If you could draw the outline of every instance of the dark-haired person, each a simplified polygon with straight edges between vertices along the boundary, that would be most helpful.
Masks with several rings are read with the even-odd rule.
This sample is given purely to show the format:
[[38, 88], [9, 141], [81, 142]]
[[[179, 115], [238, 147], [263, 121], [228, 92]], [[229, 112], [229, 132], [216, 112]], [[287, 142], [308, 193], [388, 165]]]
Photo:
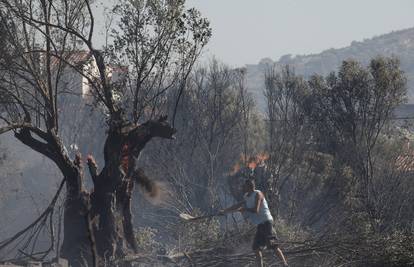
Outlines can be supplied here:
[[273, 229], [273, 218], [271, 214], [266, 200], [263, 193], [255, 188], [255, 181], [248, 178], [243, 185], [244, 197], [243, 201], [220, 211], [222, 214], [240, 211], [244, 213], [249, 221], [257, 226], [257, 229], [252, 248], [255, 252], [258, 266], [263, 267], [263, 262], [262, 251], [265, 247], [273, 249], [278, 257], [283, 262], [284, 266], [288, 266], [286, 259], [283, 254], [276, 241]]

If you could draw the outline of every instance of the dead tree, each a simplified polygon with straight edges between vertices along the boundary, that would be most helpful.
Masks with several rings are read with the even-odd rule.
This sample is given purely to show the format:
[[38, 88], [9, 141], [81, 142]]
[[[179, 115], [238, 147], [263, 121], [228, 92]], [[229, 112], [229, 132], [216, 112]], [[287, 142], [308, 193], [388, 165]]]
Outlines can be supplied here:
[[[208, 22], [195, 10], [184, 11], [184, 1], [123, 1], [113, 10], [119, 19], [118, 32], [114, 33], [115, 44], [106, 51], [99, 50], [93, 45], [94, 21], [90, 0], [70, 1], [64, 0], [58, 1], [42, 0], [34, 1], [0, 0], [0, 17], [3, 45], [0, 60], [0, 118], [3, 122], [0, 128], [0, 133], [12, 131], [19, 141], [53, 161], [66, 179], [66, 202], [64, 214], [64, 238], [61, 254], [69, 259], [72, 266], [80, 266], [85, 258], [90, 265], [102, 266], [109, 260], [137, 250], [133, 235], [131, 209], [131, 194], [135, 183], [154, 193], [154, 183], [148, 179], [136, 163], [143, 148], [153, 137], [172, 138], [176, 130], [166, 121], [166, 116], [153, 119], [162, 109], [162, 100], [166, 91], [174, 85], [183, 85], [201, 49], [210, 37]], [[106, 116], [107, 124], [103, 169], [99, 169], [93, 158], [89, 158], [88, 165], [94, 188], [90, 193], [83, 186], [84, 174], [80, 157], [71, 159], [60, 135], [59, 112], [74, 112], [60, 110], [58, 99], [62, 92], [60, 84], [64, 72], [69, 69], [75, 71], [86, 80], [98, 109]], [[118, 84], [111, 81], [109, 58], [113, 63], [126, 58], [126, 83]], [[87, 68], [72, 64], [70, 57], [80, 49], [85, 50], [90, 56]]]
[[270, 155], [268, 162], [271, 177], [268, 177], [268, 184], [267, 191], [270, 203], [276, 216], [279, 208], [279, 203], [281, 191], [287, 182], [295, 173], [302, 159], [305, 147], [306, 137], [305, 128], [303, 122], [304, 115], [300, 103], [306, 89], [306, 82], [300, 77], [295, 75], [293, 70], [286, 65], [279, 73], [274, 65], [266, 71], [265, 78], [265, 95], [267, 102], [267, 116], [268, 122], [267, 126], [269, 139], [268, 148]]
[[[239, 86], [244, 78], [240, 71], [232, 69], [214, 60], [206, 67], [197, 69], [189, 79], [188, 88], [176, 119], [183, 125], [190, 125], [187, 133], [183, 134], [182, 148], [176, 150], [184, 150], [180, 156], [187, 157], [180, 161], [185, 162], [191, 161], [193, 165], [200, 166], [195, 169], [191, 166], [185, 169], [190, 180], [184, 184], [200, 185], [190, 190], [193, 192], [192, 203], [206, 212], [219, 208], [220, 202], [218, 191], [221, 183], [220, 178], [225, 176], [229, 169], [243, 152], [242, 145], [242, 135], [249, 130], [242, 127], [240, 122], [243, 118], [243, 112], [249, 113], [242, 108], [252, 108], [251, 100], [246, 92], [246, 88]], [[188, 154], [194, 155], [188, 159]]]

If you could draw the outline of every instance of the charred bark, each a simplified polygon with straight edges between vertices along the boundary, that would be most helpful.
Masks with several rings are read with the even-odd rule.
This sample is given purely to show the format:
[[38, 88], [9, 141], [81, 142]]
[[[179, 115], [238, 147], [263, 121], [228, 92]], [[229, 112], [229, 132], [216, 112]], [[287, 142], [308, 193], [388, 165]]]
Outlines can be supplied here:
[[[90, 244], [87, 233], [87, 223], [85, 219], [88, 211], [87, 201], [89, 197], [84, 191], [82, 187], [82, 181], [83, 175], [81, 167], [80, 156], [78, 155], [73, 163], [64, 151], [64, 147], [60, 140], [53, 131], [44, 132], [39, 129], [34, 129], [24, 128], [15, 133], [16, 138], [26, 145], [52, 160], [58, 166], [65, 178], [66, 184], [66, 194], [64, 216], [64, 238], [61, 251], [62, 256], [70, 260], [71, 266], [82, 266], [85, 260], [90, 261], [92, 253]], [[32, 136], [35, 134], [36, 138]]]
[[93, 253], [91, 247], [90, 239], [88, 236], [88, 231], [87, 208], [85, 205], [85, 200], [82, 196], [76, 197], [67, 196], [66, 198], [64, 214], [64, 238], [61, 249], [61, 257], [68, 259], [71, 266], [77, 267], [83, 266], [85, 262], [92, 263]]
[[61, 249], [61, 255], [69, 261], [70, 265], [76, 267], [85, 266], [106, 266], [115, 260], [123, 257], [131, 252], [135, 254], [138, 250], [133, 227], [133, 218], [131, 210], [132, 200], [132, 191], [136, 182], [153, 196], [157, 194], [157, 185], [144, 174], [143, 170], [137, 167], [136, 163], [143, 148], [153, 137], [172, 138], [176, 131], [166, 122], [166, 118], [161, 118], [157, 121], [149, 121], [141, 125], [127, 124], [111, 124], [104, 148], [104, 166], [100, 172], [96, 163], [92, 156], [87, 157], [87, 165], [94, 184], [93, 192], [87, 192], [83, 186], [84, 172], [83, 174], [81, 156], [77, 155], [74, 161], [71, 161], [60, 139], [53, 131], [45, 132], [35, 129], [24, 128], [16, 133], [16, 137], [23, 143], [54, 161], [64, 175], [66, 182], [66, 195], [64, 215], [64, 238]]
[[91, 221], [89, 215], [89, 211], [90, 207], [89, 202], [89, 195], [83, 188], [83, 175], [80, 155], [77, 155], [76, 158], [71, 167], [66, 168], [64, 173], [66, 178], [66, 194], [64, 216], [64, 238], [61, 249], [63, 257], [68, 259], [71, 266], [84, 266], [85, 263], [92, 266], [96, 264], [96, 253], [93, 242], [90, 241], [94, 239], [93, 234], [89, 231]]
[[[153, 137], [171, 138], [176, 131], [166, 122], [164, 117], [157, 121], [151, 121], [138, 126], [119, 127], [109, 132], [104, 148], [104, 154], [105, 164], [101, 171], [98, 175], [98, 167], [92, 156], [88, 157], [88, 166], [94, 185], [93, 193], [89, 194], [82, 189], [82, 175], [80, 166], [76, 166], [78, 171], [73, 173], [72, 181], [67, 187], [67, 203], [65, 213], [65, 240], [62, 248], [65, 257], [69, 258], [72, 265], [77, 266], [82, 264], [81, 259], [87, 259], [87, 264], [92, 264], [95, 244], [99, 265], [103, 265], [117, 258], [121, 258], [130, 253], [136, 253], [138, 249], [133, 228], [133, 218], [131, 210], [132, 200], [132, 191], [136, 182], [147, 191], [151, 196], [155, 196], [158, 192], [156, 183], [146, 176], [142, 169], [136, 167], [136, 162], [142, 150]], [[95, 242], [92, 243], [87, 231], [92, 226], [92, 236]], [[85, 220], [86, 214], [90, 220]]]

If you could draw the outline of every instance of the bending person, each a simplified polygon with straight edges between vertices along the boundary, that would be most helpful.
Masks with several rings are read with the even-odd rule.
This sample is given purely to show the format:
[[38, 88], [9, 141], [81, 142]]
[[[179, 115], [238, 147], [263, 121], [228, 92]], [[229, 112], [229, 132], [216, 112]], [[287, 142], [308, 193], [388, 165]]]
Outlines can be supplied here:
[[263, 267], [263, 261], [262, 250], [266, 247], [274, 250], [279, 259], [283, 262], [284, 266], [288, 266], [286, 259], [283, 254], [276, 241], [276, 236], [274, 235], [273, 224], [273, 218], [271, 214], [266, 200], [263, 193], [255, 188], [255, 184], [254, 180], [247, 179], [243, 186], [244, 196], [244, 200], [219, 212], [223, 214], [240, 211], [244, 213], [249, 221], [257, 226], [257, 229], [252, 248], [255, 251], [257, 263], [259, 267]]

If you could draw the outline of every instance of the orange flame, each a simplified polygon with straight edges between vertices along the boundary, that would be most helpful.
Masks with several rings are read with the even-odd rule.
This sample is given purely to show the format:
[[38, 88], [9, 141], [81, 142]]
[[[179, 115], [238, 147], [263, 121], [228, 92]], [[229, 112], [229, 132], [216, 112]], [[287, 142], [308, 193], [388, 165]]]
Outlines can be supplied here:
[[247, 159], [244, 155], [241, 155], [239, 162], [236, 163], [233, 167], [231, 173], [230, 171], [230, 175], [233, 175], [239, 172], [241, 168], [246, 167], [252, 170], [253, 170], [258, 166], [262, 165], [266, 162], [265, 161], [269, 159], [269, 155], [266, 153], [259, 153], [258, 155], [252, 156]]
[[257, 163], [254, 161], [252, 161], [248, 163], [247, 166], [249, 168], [253, 170], [257, 167]]
[[241, 168], [240, 163], [237, 162], [233, 167], [231, 173], [230, 171], [230, 175], [233, 175], [239, 172]]

